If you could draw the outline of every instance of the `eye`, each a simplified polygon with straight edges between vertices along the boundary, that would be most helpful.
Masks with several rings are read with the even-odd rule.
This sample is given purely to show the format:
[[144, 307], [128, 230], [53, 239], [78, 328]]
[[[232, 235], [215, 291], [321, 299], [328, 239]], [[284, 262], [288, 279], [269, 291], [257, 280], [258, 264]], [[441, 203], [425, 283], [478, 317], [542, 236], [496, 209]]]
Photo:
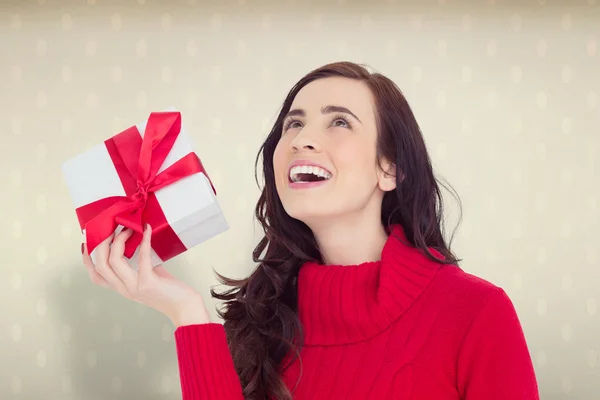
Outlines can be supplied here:
[[352, 125], [347, 118], [343, 115], [336, 115], [334, 118], [333, 123], [332, 121], [333, 126], [338, 127], [347, 128], [351, 129]]
[[345, 127], [349, 124], [343, 119], [336, 119], [335, 121], [334, 119], [333, 125], [340, 127]]
[[301, 126], [301, 125], [300, 121], [292, 119], [290, 119], [284, 123], [283, 131], [286, 131], [291, 128], [300, 128]]

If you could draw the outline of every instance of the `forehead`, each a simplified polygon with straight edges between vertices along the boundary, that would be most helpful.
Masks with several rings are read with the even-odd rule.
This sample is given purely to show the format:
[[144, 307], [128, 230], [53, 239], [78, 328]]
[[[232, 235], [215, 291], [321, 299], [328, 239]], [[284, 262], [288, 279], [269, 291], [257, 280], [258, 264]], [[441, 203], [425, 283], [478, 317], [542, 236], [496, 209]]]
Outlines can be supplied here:
[[360, 81], [352, 79], [340, 77], [329, 77], [316, 80], [303, 87], [296, 96], [292, 104], [291, 109], [302, 109], [306, 111], [308, 115], [320, 113], [321, 107], [332, 105], [345, 107], [354, 113], [362, 120], [374, 119], [374, 104], [372, 92], [366, 84]]

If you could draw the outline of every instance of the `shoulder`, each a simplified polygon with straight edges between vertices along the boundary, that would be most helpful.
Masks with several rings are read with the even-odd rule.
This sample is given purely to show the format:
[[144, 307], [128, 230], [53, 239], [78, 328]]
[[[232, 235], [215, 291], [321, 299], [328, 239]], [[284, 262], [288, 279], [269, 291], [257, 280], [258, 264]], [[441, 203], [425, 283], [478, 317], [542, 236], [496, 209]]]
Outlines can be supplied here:
[[536, 379], [526, 338], [516, 309], [510, 297], [503, 288], [487, 280], [456, 267], [440, 268], [439, 278], [450, 287], [442, 315], [446, 323], [439, 336], [452, 332], [451, 359], [456, 368], [456, 380], [462, 397], [517, 399], [539, 399]]
[[466, 271], [460, 267], [452, 265], [448, 265], [440, 268], [436, 278], [442, 286], [448, 286], [449, 290], [449, 295], [468, 300], [470, 303], [474, 303], [480, 307], [496, 297], [502, 297], [507, 295], [503, 288], [489, 280], [482, 277]]
[[[427, 357], [434, 353], [438, 357], [442, 355], [445, 361], [451, 364], [455, 362], [467, 338], [471, 341], [487, 340], [499, 332], [504, 331], [507, 324], [517, 327], [513, 306], [505, 291], [499, 286], [483, 278], [468, 272], [455, 265], [438, 266], [437, 272], [427, 288], [406, 314], [404, 319], [399, 319], [393, 331], [395, 346], [407, 346], [411, 349], [406, 356], [419, 354]], [[410, 340], [406, 339], [407, 331], [411, 334]], [[399, 354], [391, 350], [389, 354]]]
[[496, 316], [505, 316], [504, 320], [517, 322], [516, 311], [512, 301], [505, 289], [492, 282], [474, 274], [468, 272], [457, 266], [443, 266], [439, 270], [432, 288], [432, 292], [444, 293], [443, 312], [455, 321], [461, 321], [467, 330], [476, 320], [485, 319]]
[[426, 354], [443, 354], [447, 356], [446, 362], [453, 363], [462, 353], [462, 357], [470, 357], [469, 352], [479, 349], [484, 352], [484, 346], [521, 348], [524, 341], [523, 331], [515, 307], [505, 290], [497, 284], [457, 267], [458, 266], [441, 266], [418, 306], [414, 311], [415, 323], [423, 334], [419, 346], [421, 350], [427, 348]]

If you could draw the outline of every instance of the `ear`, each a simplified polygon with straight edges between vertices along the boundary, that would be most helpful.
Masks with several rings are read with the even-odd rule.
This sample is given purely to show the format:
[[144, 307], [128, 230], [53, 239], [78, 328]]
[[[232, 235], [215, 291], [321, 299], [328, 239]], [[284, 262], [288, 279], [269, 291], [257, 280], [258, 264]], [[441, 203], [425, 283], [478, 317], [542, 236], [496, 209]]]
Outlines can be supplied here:
[[381, 190], [385, 192], [391, 191], [396, 189], [396, 179], [397, 169], [395, 165], [386, 160], [382, 160], [378, 174], [378, 185]]

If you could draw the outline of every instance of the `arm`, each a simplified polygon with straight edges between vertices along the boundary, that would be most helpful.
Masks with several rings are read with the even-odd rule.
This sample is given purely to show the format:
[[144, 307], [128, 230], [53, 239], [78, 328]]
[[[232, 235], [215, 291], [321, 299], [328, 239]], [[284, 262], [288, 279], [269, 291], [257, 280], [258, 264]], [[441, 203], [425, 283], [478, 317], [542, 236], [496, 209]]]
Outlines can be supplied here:
[[466, 335], [459, 354], [458, 367], [458, 387], [462, 397], [466, 400], [539, 400], [539, 391], [533, 366], [522, 328], [515, 309], [510, 299], [502, 289], [497, 289], [490, 297], [474, 321]]
[[244, 400], [241, 384], [235, 370], [233, 361], [228, 346], [224, 329], [222, 325], [217, 323], [204, 323], [179, 326], [175, 332], [175, 337], [179, 368], [183, 400]]
[[175, 338], [183, 400], [215, 400], [243, 400], [242, 388], [233, 361], [228, 345], [224, 327], [220, 324], [212, 323], [207, 309], [201, 296], [194, 296], [192, 300], [188, 300], [183, 302], [171, 319], [176, 327], [174, 334]]

